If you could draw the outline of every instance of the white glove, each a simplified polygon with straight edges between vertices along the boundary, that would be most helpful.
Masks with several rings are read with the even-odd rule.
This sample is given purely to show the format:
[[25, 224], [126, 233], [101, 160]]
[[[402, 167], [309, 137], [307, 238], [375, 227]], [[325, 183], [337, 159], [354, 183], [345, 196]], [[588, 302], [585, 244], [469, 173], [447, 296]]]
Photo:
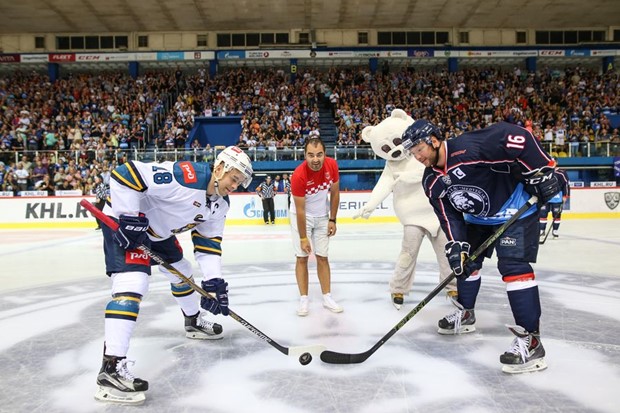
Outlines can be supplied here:
[[370, 209], [370, 208], [365, 207], [361, 209], [353, 216], [353, 219], [356, 219], [361, 217], [365, 219], [368, 219], [374, 211], [374, 208]]

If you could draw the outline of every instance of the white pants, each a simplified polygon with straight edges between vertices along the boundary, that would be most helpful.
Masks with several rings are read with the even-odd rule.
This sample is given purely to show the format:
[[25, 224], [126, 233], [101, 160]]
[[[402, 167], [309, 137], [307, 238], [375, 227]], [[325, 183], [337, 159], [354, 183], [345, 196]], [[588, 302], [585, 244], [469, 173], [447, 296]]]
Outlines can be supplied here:
[[[405, 224], [400, 254], [397, 260], [393, 276], [389, 283], [390, 287], [391, 293], [396, 293], [407, 294], [411, 289], [415, 276], [415, 269], [420, 248], [425, 235], [430, 240], [436, 255], [437, 261], [439, 265], [439, 278], [440, 282], [450, 275], [452, 271], [445, 254], [445, 246], [448, 240], [442, 230], [439, 231], [437, 236], [432, 236], [428, 231], [421, 227]], [[454, 280], [445, 288], [448, 290], [456, 290], [456, 283]]]

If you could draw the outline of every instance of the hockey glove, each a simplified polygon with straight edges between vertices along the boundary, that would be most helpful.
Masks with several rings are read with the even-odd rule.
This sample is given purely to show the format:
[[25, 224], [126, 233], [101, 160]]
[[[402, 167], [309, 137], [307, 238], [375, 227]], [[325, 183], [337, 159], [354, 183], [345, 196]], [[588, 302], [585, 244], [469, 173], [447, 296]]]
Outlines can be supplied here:
[[545, 167], [532, 176], [525, 178], [525, 189], [530, 195], [534, 195], [538, 197], [538, 205], [544, 205], [560, 191], [560, 185], [552, 167]]
[[114, 240], [122, 249], [129, 250], [135, 249], [146, 241], [148, 237], [146, 232], [149, 225], [149, 219], [143, 216], [139, 216], [121, 215], [119, 218], [119, 228], [113, 235]]
[[445, 252], [450, 266], [455, 273], [456, 277], [463, 280], [467, 278], [475, 271], [474, 264], [468, 260], [470, 249], [470, 244], [466, 242], [450, 241], [445, 245]]
[[228, 298], [228, 285], [223, 278], [214, 278], [206, 281], [202, 281], [202, 288], [207, 292], [214, 295], [217, 298], [201, 297], [201, 307], [206, 310], [216, 315], [220, 313], [225, 316], [229, 316], [229, 311], [228, 307], [229, 303]]

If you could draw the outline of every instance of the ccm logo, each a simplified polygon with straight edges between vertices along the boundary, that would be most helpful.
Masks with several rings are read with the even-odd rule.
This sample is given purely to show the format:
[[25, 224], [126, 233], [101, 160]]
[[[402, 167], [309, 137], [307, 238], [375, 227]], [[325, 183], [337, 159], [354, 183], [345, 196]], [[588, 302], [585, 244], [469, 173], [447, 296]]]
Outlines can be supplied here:
[[133, 250], [135, 251], [126, 251], [125, 259], [126, 263], [126, 264], [149, 265], [150, 265], [150, 260], [149, 256], [145, 253], [144, 252], [140, 252]]
[[197, 176], [193, 167], [190, 162], [183, 162], [179, 164], [180, 167], [183, 172], [184, 182], [187, 183], [196, 183], [197, 181]]
[[550, 175], [546, 175], [539, 177], [535, 177], [531, 178], [526, 182], [531, 185], [536, 185], [549, 180], [553, 177]]

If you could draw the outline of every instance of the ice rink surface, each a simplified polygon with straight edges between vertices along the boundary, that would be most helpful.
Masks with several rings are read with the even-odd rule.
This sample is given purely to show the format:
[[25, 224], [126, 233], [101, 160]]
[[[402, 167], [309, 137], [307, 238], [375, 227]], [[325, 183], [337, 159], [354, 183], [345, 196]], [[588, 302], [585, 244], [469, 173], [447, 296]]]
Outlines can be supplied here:
[[[504, 325], [513, 323], [505, 291], [493, 259], [486, 261], [477, 308], [477, 332], [462, 336], [441, 336], [436, 333], [436, 322], [454, 309], [443, 294], [435, 298], [362, 365], [329, 365], [320, 361], [318, 353], [307, 367], [274, 349], [231, 318], [212, 317], [224, 326], [225, 339], [216, 341], [197, 341], [184, 338], [182, 315], [171, 295], [168, 280], [155, 268], [148, 294], [143, 301], [128, 359], [137, 360], [131, 371], [150, 382], [146, 404], [136, 407], [102, 404], [93, 400], [103, 344], [103, 311], [109, 299], [109, 280], [104, 274], [101, 232], [90, 229], [52, 230], [0, 230], [0, 412], [204, 412], [225, 413], [260, 412], [279, 413], [502, 412], [619, 412], [620, 366], [620, 220], [564, 220], [558, 239], [549, 239], [541, 248], [535, 269], [540, 288], [543, 312], [541, 330], [548, 370], [513, 376], [502, 373], [499, 358], [514, 338]], [[335, 352], [356, 353], [367, 351], [438, 284], [437, 267], [429, 241], [424, 241], [413, 290], [405, 299], [405, 306], [398, 312], [390, 302], [388, 284], [400, 247], [402, 228], [399, 224], [356, 223], [340, 225], [330, 249], [333, 295], [345, 310], [335, 315], [322, 308], [315, 264], [311, 263], [310, 314], [303, 318], [296, 315], [298, 295], [294, 274], [294, 261], [288, 225], [227, 227], [223, 244], [225, 277], [230, 284], [230, 308], [284, 347], [320, 344]], [[188, 233], [179, 236], [187, 258], [192, 259]]]

